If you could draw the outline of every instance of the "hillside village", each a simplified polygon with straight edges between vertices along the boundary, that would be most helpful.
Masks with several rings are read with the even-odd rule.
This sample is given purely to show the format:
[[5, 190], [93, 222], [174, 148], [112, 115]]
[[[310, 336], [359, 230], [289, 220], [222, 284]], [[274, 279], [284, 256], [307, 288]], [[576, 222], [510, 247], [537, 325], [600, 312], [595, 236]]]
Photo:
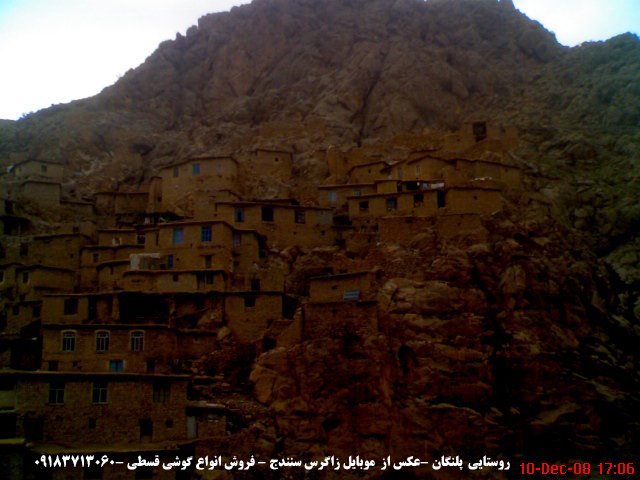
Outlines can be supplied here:
[[[364, 245], [380, 243], [408, 243], [418, 232], [429, 230], [445, 243], [468, 237], [488, 237], [482, 220], [506, 208], [535, 209], [548, 214], [549, 203], [530, 191], [520, 165], [507, 153], [518, 143], [515, 131], [475, 121], [444, 138], [440, 148], [418, 146], [391, 156], [372, 145], [342, 151], [333, 147], [323, 152], [328, 175], [304, 203], [294, 198], [253, 198], [242, 194], [241, 176], [257, 176], [279, 182], [289, 182], [298, 152], [282, 147], [257, 148], [248, 161], [240, 162], [232, 155], [205, 152], [167, 164], [138, 186], [94, 193], [92, 201], [66, 198], [62, 182], [69, 176], [64, 163], [28, 158], [13, 164], [1, 181], [5, 189], [0, 219], [1, 225], [0, 411], [4, 454], [14, 471], [26, 474], [35, 466], [21, 463], [22, 454], [38, 455], [76, 451], [138, 455], [140, 451], [170, 455], [198, 452], [200, 441], [224, 438], [238, 421], [230, 407], [202, 392], [225, 391], [223, 379], [205, 373], [202, 367], [224, 339], [254, 346], [259, 353], [330, 333], [345, 321], [360, 329], [377, 331], [377, 299], [383, 280], [394, 276], [393, 269], [409, 268], [355, 255], [349, 264], [329, 263], [302, 278], [291, 278], [291, 252], [357, 251]], [[47, 212], [63, 212], [66, 223], [47, 222]], [[172, 478], [173, 472], [156, 471], [153, 478]], [[72, 478], [94, 478], [89, 471]], [[468, 151], [481, 152], [477, 157], [464, 156]]]

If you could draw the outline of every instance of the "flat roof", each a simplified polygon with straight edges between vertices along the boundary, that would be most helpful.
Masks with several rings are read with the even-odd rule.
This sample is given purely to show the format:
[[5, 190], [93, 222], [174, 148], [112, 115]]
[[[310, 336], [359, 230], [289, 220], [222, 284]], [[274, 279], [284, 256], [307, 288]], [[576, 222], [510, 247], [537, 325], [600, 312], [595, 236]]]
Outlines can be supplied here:
[[59, 329], [82, 330], [131, 330], [129, 329], [143, 330], [147, 329], [154, 330], [168, 330], [173, 331], [174, 329], [169, 326], [167, 318], [167, 323], [163, 324], [145, 323], [126, 324], [112, 323], [80, 323], [74, 322], [66, 323], [42, 321], [41, 328], [46, 329], [59, 330]]
[[230, 160], [237, 164], [238, 164], [237, 160], [233, 156], [229, 155], [207, 155], [205, 154], [201, 156], [191, 157], [186, 159], [170, 163], [166, 165], [159, 167], [159, 170], [165, 170], [180, 166], [192, 162], [197, 162], [209, 160]]
[[40, 264], [33, 264], [29, 265], [24, 265], [21, 267], [19, 267], [15, 270], [34, 270], [38, 269], [47, 270], [54, 270], [63, 272], [68, 273], [74, 273], [75, 275], [75, 270], [67, 268], [61, 267], [52, 266]]
[[191, 273], [219, 273], [228, 274], [229, 272], [223, 269], [159, 269], [155, 270], [151, 269], [139, 269], [135, 270], [128, 270], [122, 275], [145, 274], [153, 275], [168, 274]]
[[365, 199], [382, 198], [386, 197], [407, 196], [412, 195], [429, 193], [434, 192], [442, 191], [445, 189], [439, 188], [437, 189], [418, 190], [412, 191], [393, 192], [383, 193], [379, 193], [369, 194], [358, 196], [348, 196], [347, 200]]
[[92, 237], [82, 233], [77, 232], [75, 233], [62, 233], [42, 234], [33, 236], [33, 240], [44, 240], [48, 238], [53, 238], [76, 237], [83, 237], [89, 239]]
[[357, 168], [360, 168], [378, 164], [384, 164], [385, 168], [391, 165], [389, 162], [382, 160], [377, 160], [377, 161], [360, 164], [356, 165], [352, 167], [348, 170], [348, 173]]
[[122, 265], [131, 263], [129, 259], [126, 260], [112, 260], [101, 262], [96, 264], [96, 269], [100, 269], [109, 266]]
[[334, 274], [318, 276], [309, 278], [310, 281], [321, 280], [327, 280], [334, 279], [347, 278], [367, 275], [376, 273], [370, 270], [366, 271], [348, 272], [346, 273]]
[[258, 202], [242, 201], [244, 202], [216, 202], [216, 205], [222, 205], [243, 207], [248, 206], [265, 206], [277, 208], [295, 209], [304, 210], [312, 210], [333, 211], [333, 209], [331, 208], [315, 206], [289, 205], [285, 205], [280, 203]]
[[343, 184], [339, 184], [323, 185], [316, 187], [321, 190], [330, 189], [338, 189], [345, 188], [345, 189], [357, 187], [361, 187], [370, 186], [375, 187], [375, 182], [373, 183], [365, 183]]
[[90, 245], [82, 246], [80, 250], [104, 250], [111, 249], [134, 248], [139, 248], [144, 249], [144, 245], [140, 244], [121, 244], [119, 245]]
[[31, 371], [8, 369], [2, 369], [0, 372], [0, 377], [22, 377], [32, 379], [58, 377], [72, 377], [84, 380], [91, 381], [97, 377], [119, 380], [179, 380], [188, 381], [192, 376], [181, 374], [156, 374], [144, 373], [122, 372], [91, 372], [49, 371], [39, 370]]

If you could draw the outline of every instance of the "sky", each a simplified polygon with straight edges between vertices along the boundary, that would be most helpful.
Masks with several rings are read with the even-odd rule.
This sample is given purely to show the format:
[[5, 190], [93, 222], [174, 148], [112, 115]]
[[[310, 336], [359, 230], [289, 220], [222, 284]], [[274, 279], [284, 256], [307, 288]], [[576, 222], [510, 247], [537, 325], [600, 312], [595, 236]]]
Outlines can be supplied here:
[[[227, 11], [234, 6], [251, 2], [234, 0], [0, 0], [0, 119], [16, 119], [24, 114], [57, 104], [95, 95], [105, 87], [112, 84], [129, 69], [138, 66], [153, 52], [162, 41], [175, 38], [176, 33], [183, 33], [203, 15], [214, 12]], [[628, 30], [638, 34], [640, 30], [640, 0], [513, 0], [517, 8], [555, 33], [559, 43], [570, 46], [593, 40], [604, 40]]]

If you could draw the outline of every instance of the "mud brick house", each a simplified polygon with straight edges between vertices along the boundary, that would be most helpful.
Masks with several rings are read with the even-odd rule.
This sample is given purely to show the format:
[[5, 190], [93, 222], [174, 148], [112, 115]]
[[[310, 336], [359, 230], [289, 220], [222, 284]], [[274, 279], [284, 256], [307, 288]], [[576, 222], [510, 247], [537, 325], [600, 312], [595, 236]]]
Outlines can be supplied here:
[[149, 191], [132, 191], [130, 192], [118, 191], [97, 192], [93, 197], [96, 213], [101, 216], [108, 217], [108, 222], [111, 226], [128, 225], [132, 225], [141, 221], [147, 212], [147, 208], [149, 201]]
[[235, 191], [228, 189], [224, 189], [203, 195], [199, 195], [192, 199], [193, 211], [193, 220], [203, 220], [210, 219], [215, 213], [215, 204], [222, 202], [237, 202], [242, 200], [240, 195]]
[[503, 199], [500, 188], [493, 185], [483, 185], [481, 181], [467, 186], [452, 187], [446, 190], [445, 198], [447, 213], [466, 214], [471, 214], [478, 213], [487, 215], [502, 209], [503, 205]]
[[23, 300], [37, 300], [41, 299], [43, 294], [58, 291], [73, 291], [75, 283], [76, 272], [72, 269], [48, 266], [46, 265], [23, 265], [16, 268], [15, 272], [17, 287], [17, 293]]
[[438, 157], [431, 154], [425, 154], [420, 156], [403, 161], [389, 166], [382, 172], [388, 175], [388, 179], [399, 180], [441, 179], [443, 178], [443, 170], [448, 167], [455, 168], [455, 163], [447, 159]]
[[459, 158], [455, 160], [456, 170], [465, 174], [467, 178], [490, 178], [499, 183], [503, 186], [513, 188], [520, 188], [522, 185], [522, 172], [520, 168], [515, 166], [511, 166], [499, 161], [481, 160], [472, 160]]
[[223, 302], [221, 298], [192, 294], [183, 295], [167, 293], [159, 294], [126, 292], [128, 293], [105, 292], [97, 294], [77, 295], [53, 295], [45, 297], [43, 323], [42, 369], [53, 371], [172, 373], [181, 365], [213, 349], [215, 334], [212, 327], [223, 322]]
[[156, 253], [160, 255], [161, 263], [164, 267], [159, 269], [179, 269], [183, 270], [196, 269], [217, 269], [231, 271], [249, 267], [259, 259], [263, 241], [258, 233], [254, 229], [246, 228], [241, 222], [239, 227], [235, 227], [227, 221], [216, 219], [211, 220], [170, 222], [159, 224], [155, 227], [144, 230], [145, 240], [145, 253]]
[[42, 207], [53, 208], [60, 206], [61, 198], [61, 187], [60, 183], [46, 180], [33, 180], [29, 179], [20, 183], [17, 199], [21, 202], [29, 202], [34, 203]]
[[170, 270], [127, 270], [122, 273], [122, 279], [118, 285], [123, 289], [131, 291], [167, 293], [182, 292], [205, 291], [213, 291], [224, 292], [226, 289], [228, 274], [226, 270], [204, 269], [192, 269], [184, 270], [175, 268]]
[[128, 261], [131, 257], [144, 251], [144, 245], [124, 244], [118, 245], [90, 245], [82, 247], [80, 255], [80, 264], [78, 284], [79, 289], [85, 291], [97, 290], [98, 286], [98, 265], [104, 262], [121, 261]]
[[221, 202], [216, 205], [216, 217], [232, 224], [237, 228], [246, 228], [254, 230], [267, 237], [268, 246], [279, 248], [296, 245], [304, 247], [313, 247], [327, 245], [332, 245], [335, 241], [336, 235], [332, 228], [332, 210], [327, 208], [302, 206], [268, 202]]
[[29, 246], [29, 260], [34, 263], [65, 268], [70, 268], [76, 270], [80, 267], [81, 257], [81, 251], [84, 246], [91, 243], [91, 238], [83, 234], [77, 233], [58, 233], [60, 234], [42, 235], [33, 236]]
[[162, 211], [185, 210], [187, 196], [193, 198], [220, 190], [233, 189], [238, 175], [238, 162], [233, 156], [204, 155], [191, 158], [172, 164], [160, 169], [160, 173], [162, 188]]
[[262, 338], [267, 328], [276, 320], [283, 317], [283, 292], [255, 291], [247, 292], [228, 292], [225, 296], [225, 317], [227, 325], [238, 339], [242, 342], [253, 342]]
[[349, 182], [347, 183], [372, 183], [376, 180], [384, 178], [388, 178], [387, 168], [390, 166], [388, 162], [381, 160], [373, 162], [357, 165], [350, 168], [347, 173]]
[[369, 271], [361, 271], [359, 272], [354, 272], [314, 277], [309, 279], [309, 295], [310, 301], [318, 303], [322, 302], [353, 301], [369, 299], [372, 291], [372, 287], [376, 279], [376, 273]]
[[328, 336], [333, 332], [346, 330], [354, 334], [370, 333], [376, 331], [378, 327], [377, 318], [377, 304], [373, 287], [379, 272], [364, 271], [314, 277], [309, 279], [309, 301], [303, 305], [302, 337], [306, 339]]
[[123, 289], [123, 283], [122, 278], [125, 272], [129, 270], [130, 261], [126, 259], [124, 260], [114, 260], [101, 262], [96, 265], [97, 278], [98, 284], [98, 290], [102, 291], [119, 290]]
[[319, 202], [321, 206], [334, 208], [339, 210], [348, 206], [348, 197], [354, 197], [376, 193], [376, 187], [374, 183], [361, 183], [359, 184], [343, 184], [323, 185], [317, 188], [320, 192]]
[[498, 125], [482, 120], [473, 120], [464, 123], [463, 127], [456, 133], [448, 135], [443, 138], [443, 149], [450, 151], [460, 151], [468, 149], [480, 142], [499, 142], [502, 148], [507, 149], [513, 148], [517, 145], [518, 139], [518, 132], [515, 127]]
[[350, 218], [355, 219], [371, 217], [398, 216], [413, 215], [419, 217], [427, 217], [436, 215], [439, 209], [443, 207], [442, 200], [442, 196], [444, 192], [441, 188], [425, 190], [406, 191], [390, 193], [378, 193], [356, 197], [349, 197], [348, 200]]
[[253, 156], [246, 165], [250, 169], [247, 173], [254, 175], [256, 174], [270, 176], [282, 180], [286, 180], [291, 177], [293, 165], [293, 151], [282, 148], [258, 148], [253, 152]]
[[[0, 375], [0, 412], [4, 439], [0, 451], [3, 463], [11, 465], [11, 474], [18, 478], [29, 475], [39, 478], [90, 478], [99, 468], [43, 469], [35, 466], [35, 460], [42, 454], [56, 455], [72, 451], [101, 456], [106, 453], [112, 458], [136, 458], [138, 454], [165, 455], [175, 458], [196, 437], [196, 416], [187, 417], [187, 396], [188, 376], [114, 373], [38, 372], [2, 371]], [[136, 479], [136, 473], [120, 468], [110, 473]], [[153, 478], [176, 478], [174, 471], [167, 477], [160, 468]], [[17, 462], [11, 455], [21, 458], [25, 457], [32, 461]], [[108, 466], [101, 474], [106, 475], [110, 472]]]
[[109, 229], [101, 229], [97, 231], [98, 245], [101, 246], [109, 246], [132, 245], [143, 243], [138, 235], [136, 229], [130, 228], [111, 228]]
[[45, 179], [60, 183], [64, 177], [65, 171], [64, 163], [50, 160], [25, 159], [14, 164], [10, 168], [8, 173], [16, 179]]

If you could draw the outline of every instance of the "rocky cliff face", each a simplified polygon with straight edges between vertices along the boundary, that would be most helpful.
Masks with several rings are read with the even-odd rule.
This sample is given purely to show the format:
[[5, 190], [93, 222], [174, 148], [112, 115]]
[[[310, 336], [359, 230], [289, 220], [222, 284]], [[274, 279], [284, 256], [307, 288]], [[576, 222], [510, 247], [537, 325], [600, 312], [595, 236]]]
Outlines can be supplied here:
[[169, 160], [211, 150], [240, 151], [269, 142], [293, 147], [310, 183], [322, 183], [322, 170], [306, 151], [373, 143], [406, 133], [446, 133], [475, 117], [518, 126], [523, 142], [512, 155], [528, 165], [534, 187], [557, 202], [556, 219], [529, 219], [517, 209], [485, 221], [481, 237], [444, 241], [427, 228], [406, 242], [382, 243], [358, 250], [281, 254], [290, 267], [288, 281], [297, 286], [317, 267], [331, 265], [351, 271], [383, 265], [386, 280], [377, 286], [377, 331], [349, 327], [287, 347], [249, 351], [228, 339], [200, 368], [241, 389], [249, 378], [252, 393], [228, 400], [252, 420], [228, 441], [229, 453], [240, 453], [248, 438], [264, 452], [320, 456], [338, 451], [372, 456], [459, 453], [545, 456], [549, 459], [600, 459], [602, 452], [631, 453], [639, 441], [637, 351], [640, 318], [639, 207], [640, 42], [632, 34], [571, 49], [558, 45], [553, 35], [515, 10], [511, 2], [488, 0], [348, 0], [256, 0], [251, 5], [204, 17], [183, 37], [163, 43], [143, 64], [95, 97], [40, 111], [14, 124], [0, 125], [0, 153], [8, 165], [11, 153], [22, 151], [30, 157], [63, 159], [71, 167], [67, 187], [81, 197], [102, 188], [141, 181]]

